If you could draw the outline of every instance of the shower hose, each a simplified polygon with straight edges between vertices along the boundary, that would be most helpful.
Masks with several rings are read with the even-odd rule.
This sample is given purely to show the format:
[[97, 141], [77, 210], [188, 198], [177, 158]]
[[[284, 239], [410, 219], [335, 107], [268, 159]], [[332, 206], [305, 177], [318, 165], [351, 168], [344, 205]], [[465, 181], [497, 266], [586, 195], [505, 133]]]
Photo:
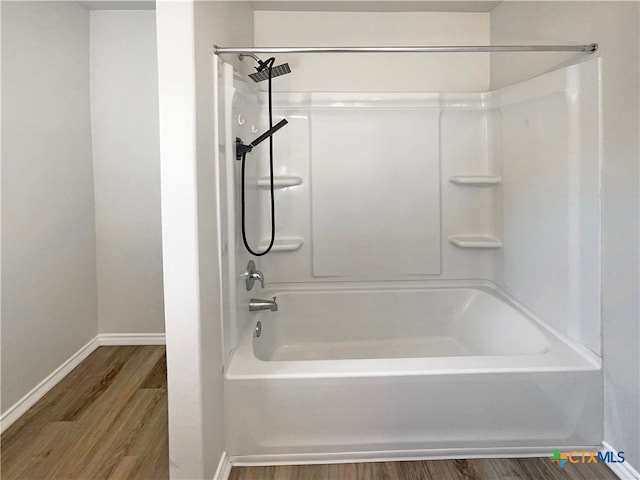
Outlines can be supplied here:
[[[246, 236], [245, 211], [245, 166], [246, 152], [242, 154], [241, 171], [241, 211], [242, 237], [244, 245], [248, 252], [255, 256], [262, 256], [268, 253], [272, 249], [275, 238], [275, 212], [274, 189], [273, 149], [273, 136], [269, 136], [269, 155], [270, 177], [270, 195], [271, 217], [271, 238], [268, 246], [263, 252], [258, 252], [252, 249], [248, 243]], [[273, 128], [272, 99], [272, 67], [276, 58], [272, 57], [262, 63], [268, 68], [268, 102], [269, 128]]]

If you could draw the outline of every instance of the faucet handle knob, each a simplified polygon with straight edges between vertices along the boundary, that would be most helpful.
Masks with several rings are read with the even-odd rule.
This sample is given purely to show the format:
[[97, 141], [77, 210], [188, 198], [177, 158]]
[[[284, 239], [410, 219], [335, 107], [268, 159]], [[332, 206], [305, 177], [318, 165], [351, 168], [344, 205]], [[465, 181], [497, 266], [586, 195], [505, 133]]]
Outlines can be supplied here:
[[247, 269], [242, 275], [241, 273], [241, 278], [245, 278], [246, 288], [249, 292], [253, 288], [255, 280], [259, 280], [263, 289], [264, 287], [264, 275], [258, 269], [257, 271], [255, 263], [252, 259], [248, 264]]

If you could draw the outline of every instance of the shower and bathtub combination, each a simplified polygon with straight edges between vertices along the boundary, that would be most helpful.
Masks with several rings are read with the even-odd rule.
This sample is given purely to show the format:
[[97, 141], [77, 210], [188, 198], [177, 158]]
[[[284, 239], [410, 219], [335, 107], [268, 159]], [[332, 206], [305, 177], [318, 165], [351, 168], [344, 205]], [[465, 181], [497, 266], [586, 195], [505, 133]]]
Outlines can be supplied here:
[[[599, 266], [600, 66], [597, 58], [569, 66], [496, 91], [460, 93], [263, 92], [219, 56], [214, 56], [217, 158], [222, 246], [229, 259], [222, 272], [228, 281], [224, 288], [225, 410], [225, 443], [235, 465], [498, 455], [550, 455], [554, 449], [590, 449], [601, 445], [603, 400], [601, 371]], [[256, 55], [293, 51], [315, 53], [330, 49], [215, 49], [215, 54], [243, 54], [257, 59], [261, 81], [274, 74]], [[537, 47], [595, 52], [596, 45]], [[438, 53], [438, 46], [395, 50]], [[395, 51], [378, 47], [330, 51]]]

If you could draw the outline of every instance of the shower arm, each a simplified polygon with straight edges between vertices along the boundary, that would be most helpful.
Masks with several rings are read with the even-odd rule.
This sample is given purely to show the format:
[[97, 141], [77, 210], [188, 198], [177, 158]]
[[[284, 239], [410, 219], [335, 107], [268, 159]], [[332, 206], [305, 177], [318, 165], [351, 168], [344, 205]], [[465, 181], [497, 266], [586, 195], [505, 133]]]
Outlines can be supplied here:
[[252, 53], [245, 53], [243, 54], [238, 54], [239, 60], [243, 60], [244, 55], [245, 56], [248, 56], [254, 59], [258, 64], [262, 63], [262, 60], [256, 55]]
[[261, 60], [258, 56], [252, 53], [247, 53], [243, 54], [238, 54], [238, 57], [241, 62], [245, 56], [251, 57], [256, 63], [257, 64], [256, 69], [259, 72], [263, 70], [269, 66], [269, 63], [268, 63], [270, 59], [266, 61]]
[[573, 51], [594, 54], [598, 49], [597, 43], [579, 45], [530, 45], [478, 46], [420, 46], [364, 47], [264, 47], [230, 48], [213, 45], [212, 50], [215, 55], [231, 54], [246, 55], [258, 60], [257, 54], [315, 53], [459, 53], [488, 52], [547, 52], [560, 51], [569, 52]]

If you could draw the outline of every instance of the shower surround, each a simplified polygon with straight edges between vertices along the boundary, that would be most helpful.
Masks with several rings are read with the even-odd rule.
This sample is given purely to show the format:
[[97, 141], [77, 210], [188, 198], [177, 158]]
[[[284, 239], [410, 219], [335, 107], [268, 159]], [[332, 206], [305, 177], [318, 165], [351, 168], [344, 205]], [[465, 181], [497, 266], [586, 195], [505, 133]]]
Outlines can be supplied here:
[[[600, 357], [599, 232], [600, 105], [598, 60], [571, 66], [491, 93], [431, 93], [278, 93], [274, 98], [275, 121], [286, 117], [290, 124], [274, 136], [277, 228], [274, 251], [256, 262], [267, 279], [267, 290], [246, 292], [240, 277], [248, 258], [238, 242], [238, 171], [233, 150], [235, 137], [248, 139], [265, 130], [264, 97], [226, 64], [215, 58], [218, 123], [218, 173], [223, 208], [221, 215], [223, 248], [229, 255], [224, 293], [225, 402], [226, 440], [234, 464], [496, 454], [545, 454], [559, 447], [598, 447], [602, 437], [602, 389]], [[247, 208], [250, 243], [261, 246], [269, 236], [268, 164], [257, 150], [247, 169]], [[279, 312], [248, 313], [248, 298], [278, 296]], [[255, 337], [256, 322], [261, 321], [261, 337]]]

